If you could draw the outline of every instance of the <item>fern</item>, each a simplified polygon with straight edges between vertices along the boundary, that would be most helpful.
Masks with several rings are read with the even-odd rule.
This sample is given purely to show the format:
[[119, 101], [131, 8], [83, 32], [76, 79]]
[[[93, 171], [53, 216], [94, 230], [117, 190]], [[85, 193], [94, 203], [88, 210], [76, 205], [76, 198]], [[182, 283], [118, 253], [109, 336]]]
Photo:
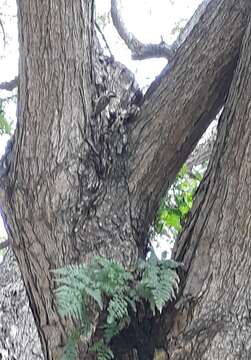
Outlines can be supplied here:
[[75, 360], [77, 355], [77, 346], [78, 334], [76, 333], [69, 337], [66, 345], [64, 349], [64, 352], [62, 357], [61, 360]]
[[175, 290], [179, 290], [178, 289], [179, 278], [176, 272], [176, 268], [181, 265], [171, 260], [160, 260], [156, 257], [155, 253], [152, 252], [150, 257], [148, 261], [141, 261], [139, 267], [142, 272], [142, 277], [136, 289], [139, 298], [143, 298], [149, 301], [150, 306], [153, 313], [155, 314], [155, 306], [159, 311], [161, 313], [164, 306], [168, 301], [175, 297]]
[[152, 292], [153, 296], [156, 306], [160, 313], [161, 313], [164, 306], [167, 302], [173, 298], [175, 298], [175, 293], [174, 288], [178, 289], [178, 283], [179, 279], [177, 275], [173, 270], [169, 269], [164, 271], [160, 270], [158, 275], [159, 281], [155, 287]]
[[113, 354], [108, 345], [114, 336], [118, 335], [130, 323], [129, 308], [136, 312], [137, 308], [136, 303], [142, 299], [149, 301], [152, 312], [155, 314], [156, 309], [161, 312], [166, 303], [171, 299], [175, 297], [175, 293], [178, 289], [179, 278], [176, 272], [176, 268], [180, 265], [175, 262], [170, 260], [164, 261], [159, 261], [153, 251], [150, 257], [147, 261], [140, 261], [138, 267], [139, 272], [141, 275], [140, 279], [136, 282], [131, 273], [125, 270], [121, 264], [99, 257], [95, 258], [91, 265], [86, 266], [82, 265], [70, 266], [60, 269], [54, 271], [59, 288], [55, 291], [58, 301], [58, 305], [61, 316], [70, 316], [79, 321], [80, 330], [70, 337], [66, 346], [63, 359], [74, 360], [76, 356], [77, 344], [79, 340], [80, 334], [85, 334], [89, 331], [91, 322], [88, 317], [87, 307], [89, 303], [90, 299], [94, 300], [101, 310], [105, 310], [107, 314], [103, 327], [103, 338], [105, 339], [94, 344], [90, 351], [97, 353], [97, 360], [109, 360], [114, 358]]
[[94, 280], [96, 281], [97, 285], [106, 296], [112, 296], [116, 293], [127, 292], [128, 288], [128, 281], [133, 279], [132, 275], [127, 271], [123, 267], [121, 264], [99, 257], [97, 257], [94, 261], [92, 268], [94, 275]]
[[111, 300], [110, 300], [107, 311], [108, 311], [107, 322], [109, 324], [113, 323], [128, 316], [127, 303], [126, 298], [119, 294], [115, 294]]
[[109, 344], [112, 339], [113, 338], [119, 334], [124, 328], [128, 327], [128, 326], [130, 322], [130, 318], [128, 317], [126, 318], [124, 318], [116, 322], [110, 323], [106, 323], [104, 327], [103, 326], [104, 334], [104, 339], [107, 344]]
[[101, 294], [100, 290], [96, 287], [91, 278], [89, 277], [87, 268], [82, 265], [80, 266], [68, 266], [64, 268], [55, 270], [54, 273], [58, 277], [57, 281], [60, 286], [56, 292], [58, 300], [59, 310], [61, 316], [70, 316], [81, 321], [84, 321], [85, 309], [88, 296], [94, 299], [102, 310], [103, 306]]
[[97, 360], [109, 360], [114, 359], [114, 355], [110, 349], [107, 345], [105, 345], [103, 341], [98, 341], [100, 342], [96, 342], [90, 349], [90, 351], [96, 353], [97, 355]]

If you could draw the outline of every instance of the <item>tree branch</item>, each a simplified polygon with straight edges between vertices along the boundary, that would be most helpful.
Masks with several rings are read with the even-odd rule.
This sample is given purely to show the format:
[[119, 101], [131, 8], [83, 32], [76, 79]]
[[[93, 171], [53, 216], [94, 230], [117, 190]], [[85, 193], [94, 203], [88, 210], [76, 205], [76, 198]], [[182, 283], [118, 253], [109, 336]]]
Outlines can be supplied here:
[[4, 26], [2, 21], [0, 17], [0, 26], [2, 30], [3, 36], [4, 47], [6, 44], [6, 36]]
[[189, 35], [193, 30], [198, 22], [205, 12], [207, 7], [212, 0], [203, 0], [196, 10], [193, 15], [187, 23], [183, 30], [180, 33], [176, 41], [174, 42], [173, 47], [176, 49], [180, 47], [183, 42], [187, 39]]
[[128, 188], [131, 194], [132, 217], [137, 219], [138, 213], [142, 213], [142, 227], [153, 220], [159, 201], [174, 180], [181, 166], [185, 162], [210, 123], [216, 116], [226, 99], [239, 54], [242, 39], [247, 23], [250, 6], [249, 0], [237, 3], [233, 0], [213, 0], [208, 3], [201, 18], [177, 51], [174, 59], [147, 91], [140, 113], [131, 126], [130, 148], [129, 161], [130, 172]]
[[18, 77], [15, 77], [14, 79], [8, 82], [6, 82], [0, 83], [0, 90], [12, 91], [12, 90], [18, 86]]
[[100, 34], [103, 41], [105, 45], [105, 46], [110, 54], [111, 58], [113, 55], [110, 48], [108, 43], [100, 27], [96, 21], [95, 24], [95, 25], [97, 29]]
[[132, 54], [132, 58], [135, 60], [141, 60], [151, 58], [165, 58], [169, 60], [173, 58], [174, 54], [174, 48], [169, 46], [163, 41], [159, 44], [144, 44], [139, 41], [134, 35], [127, 30], [119, 12], [118, 5], [118, 0], [111, 0], [111, 15], [114, 26], [120, 36], [124, 41], [129, 49], [131, 50]]

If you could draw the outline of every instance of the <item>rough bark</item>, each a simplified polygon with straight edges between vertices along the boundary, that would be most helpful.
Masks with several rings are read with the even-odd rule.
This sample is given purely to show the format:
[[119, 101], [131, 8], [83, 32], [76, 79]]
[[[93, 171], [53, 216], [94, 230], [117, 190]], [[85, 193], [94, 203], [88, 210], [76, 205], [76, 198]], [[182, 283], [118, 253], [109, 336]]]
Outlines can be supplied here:
[[140, 217], [139, 212], [142, 216], [140, 227], [144, 230], [152, 221], [160, 199], [174, 180], [178, 171], [187, 158], [210, 123], [215, 117], [224, 103], [231, 81], [237, 58], [246, 21], [243, 11], [248, 14], [250, 10], [250, 2], [222, 1], [211, 1], [207, 5], [199, 23], [194, 28], [178, 50], [174, 59], [150, 88], [146, 94], [140, 113], [134, 125], [130, 141], [131, 145], [129, 157], [129, 188], [132, 200], [132, 216]]
[[30, 309], [28, 300], [22, 280], [20, 270], [11, 250], [8, 250], [7, 254], [5, 255], [4, 260], [0, 265], [0, 274], [1, 272], [0, 282], [0, 360], [7, 360], [14, 359], [23, 360], [43, 360], [43, 356], [34, 320]]
[[[147, 232], [159, 199], [224, 101], [226, 97], [239, 52], [240, 42], [246, 25], [249, 0], [240, 2], [217, 0], [210, 2], [196, 29], [189, 36], [178, 51], [168, 73], [164, 72], [161, 77], [150, 89], [144, 99], [140, 114], [134, 115], [141, 98], [133, 77], [123, 66], [105, 57], [100, 53], [93, 34], [93, 1], [45, 0], [18, 0], [20, 53], [20, 64], [18, 110], [18, 125], [15, 134], [10, 168], [4, 183], [5, 191], [4, 209], [8, 234], [20, 267], [46, 360], [59, 360], [71, 323], [59, 317], [54, 294], [55, 285], [50, 270], [70, 263], [85, 262], [97, 254], [118, 260], [128, 268], [134, 266], [136, 260], [146, 252]], [[101, 95], [108, 95], [111, 90], [116, 94], [97, 114], [95, 109]], [[86, 358], [86, 347], [82, 346], [82, 358]]]
[[176, 304], [177, 312], [173, 329], [167, 338], [167, 346], [170, 360], [199, 359], [224, 359], [250, 359], [251, 355], [250, 296], [250, 228], [251, 188], [250, 184], [251, 174], [251, 101], [250, 97], [251, 89], [251, 22], [243, 42], [242, 52], [224, 111], [220, 119], [218, 134], [213, 156], [203, 182], [200, 187], [195, 206], [190, 216], [187, 227], [177, 242], [174, 257], [185, 264], [187, 274], [180, 302]]

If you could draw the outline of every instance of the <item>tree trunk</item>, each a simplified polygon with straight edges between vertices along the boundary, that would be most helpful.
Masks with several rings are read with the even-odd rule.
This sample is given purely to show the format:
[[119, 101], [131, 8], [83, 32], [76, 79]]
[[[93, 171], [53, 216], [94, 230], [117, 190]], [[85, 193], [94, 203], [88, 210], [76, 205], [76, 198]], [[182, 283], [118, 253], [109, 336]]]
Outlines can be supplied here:
[[218, 137], [214, 150], [214, 154], [204, 179], [197, 195], [196, 204], [193, 209], [185, 230], [176, 243], [175, 258], [184, 262], [187, 273], [181, 299], [176, 305], [177, 313], [172, 331], [168, 335], [168, 352], [171, 360], [198, 359], [223, 359], [251, 359], [251, 347], [250, 338], [251, 334], [250, 317], [251, 300], [250, 293], [250, 270], [251, 266], [250, 253], [251, 249], [250, 242], [251, 176], [251, 60], [251, 22], [243, 40], [242, 51], [237, 69], [225, 107], [219, 123]]
[[[66, 264], [87, 262], [97, 254], [117, 260], [130, 269], [139, 258], [146, 255], [148, 242], [147, 233], [159, 200], [196, 144], [206, 128], [226, 99], [240, 50], [240, 46], [250, 9], [249, 1], [214, 0], [210, 2], [196, 27], [181, 46], [170, 66], [152, 86], [142, 101], [133, 77], [123, 66], [103, 56], [97, 43], [93, 27], [94, 22], [93, 1], [42, 0], [18, 0], [20, 55], [20, 64], [18, 108], [18, 123], [14, 138], [13, 159], [5, 184], [4, 210], [8, 234], [20, 267], [46, 360], [58, 360], [73, 323], [59, 317], [54, 293], [55, 285], [51, 271]], [[190, 266], [194, 253], [181, 236], [178, 244], [177, 257], [183, 259], [189, 271], [185, 289], [194, 286], [193, 297], [198, 297], [192, 265]], [[198, 221], [198, 229], [191, 244], [202, 244], [201, 231], [209, 231], [206, 223], [213, 208], [206, 199], [201, 207], [205, 207]], [[151, 359], [155, 344], [146, 337], [144, 345], [149, 344], [149, 353], [136, 355], [141, 359]], [[132, 337], [131, 348], [127, 355], [131, 358], [136, 358], [134, 347], [138, 349], [137, 339]], [[82, 358], [88, 358], [86, 343], [80, 351]], [[203, 259], [196, 255], [193, 265], [195, 270]], [[220, 216], [220, 222], [211, 223], [222, 231], [224, 222]], [[105, 99], [101, 96], [115, 91], [116, 98]], [[175, 345], [171, 344], [170, 351], [172, 357], [177, 351]], [[209, 175], [212, 187], [216, 175]], [[195, 218], [191, 217], [191, 224], [193, 231]], [[101, 99], [106, 100], [105, 105], [100, 107]], [[94, 330], [98, 320], [96, 317], [93, 321]], [[239, 246], [240, 236], [233, 245]], [[220, 138], [219, 146], [224, 146], [224, 141]], [[205, 196], [211, 196], [211, 187]], [[236, 229], [243, 224], [236, 222]], [[233, 262], [231, 272], [237, 266]], [[226, 198], [233, 201], [230, 195]]]

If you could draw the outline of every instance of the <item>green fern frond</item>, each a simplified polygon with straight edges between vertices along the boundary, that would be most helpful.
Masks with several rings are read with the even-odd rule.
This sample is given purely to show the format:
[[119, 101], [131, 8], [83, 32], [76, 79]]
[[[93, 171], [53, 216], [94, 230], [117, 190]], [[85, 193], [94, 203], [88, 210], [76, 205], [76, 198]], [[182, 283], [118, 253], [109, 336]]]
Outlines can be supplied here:
[[90, 352], [93, 352], [97, 354], [97, 360], [109, 360], [114, 359], [114, 355], [110, 348], [106, 345], [105, 345], [103, 341], [98, 341], [90, 348]]
[[130, 316], [126, 317], [117, 322], [116, 322], [109, 324], [107, 322], [103, 328], [104, 332], [104, 339], [107, 344], [109, 344], [112, 339], [113, 338], [119, 334], [124, 328], [128, 327], [130, 323], [130, 318], [128, 317]]
[[170, 260], [166, 261], [159, 261], [153, 253], [148, 261], [145, 261], [145, 265], [141, 263], [141, 269], [143, 269], [142, 278], [138, 285], [136, 289], [138, 296], [146, 299], [149, 303], [153, 314], [155, 314], [155, 305], [159, 312], [161, 312], [166, 303], [173, 298], [175, 298], [175, 290], [178, 290], [179, 277], [178, 276], [175, 269], [180, 265], [174, 261]]
[[89, 287], [87, 287], [86, 286], [85, 291], [90, 297], [94, 299], [99, 306], [100, 309], [103, 310], [103, 305], [101, 292], [100, 290], [96, 288], [97, 289], [93, 289]]
[[119, 263], [102, 258], [98, 257], [92, 266], [92, 271], [94, 274], [93, 280], [94, 278], [97, 285], [105, 295], [111, 296], [115, 293], [123, 291], [126, 292], [127, 288], [128, 281], [133, 280], [132, 276], [129, 272], [125, 270], [123, 266]]
[[103, 307], [101, 291], [95, 287], [95, 283], [93, 283], [88, 273], [88, 269], [82, 265], [76, 265], [74, 266], [67, 266], [53, 271], [57, 277], [57, 282], [60, 286], [55, 292], [58, 299], [59, 309], [61, 316], [71, 316], [82, 321], [86, 319], [83, 318], [84, 309], [86, 305], [87, 297], [88, 296], [94, 299], [102, 311]]
[[162, 309], [167, 302], [172, 299], [176, 297], [175, 293], [175, 289], [178, 289], [179, 278], [175, 270], [171, 269], [161, 269], [160, 267], [159, 279], [159, 283], [157, 287], [153, 290], [153, 294], [156, 304], [157, 309], [162, 313]]
[[[119, 334], [130, 322], [129, 309], [131, 308], [135, 313], [137, 310], [137, 302], [143, 299], [147, 300], [154, 315], [156, 308], [160, 313], [169, 300], [175, 297], [178, 290], [179, 278], [176, 270], [179, 264], [171, 260], [158, 260], [153, 250], [150, 257], [147, 261], [140, 261], [138, 268], [140, 272], [140, 280], [135, 281], [131, 273], [125, 270], [121, 264], [102, 258], [95, 258], [91, 265], [86, 266], [80, 265], [74, 266], [70, 266], [54, 271], [59, 287], [56, 291], [59, 307], [60, 314], [63, 316], [70, 316], [80, 320], [81, 329], [79, 333], [84, 334], [89, 333], [91, 323], [87, 315], [87, 311], [86, 307], [90, 299], [94, 300], [102, 311], [103, 307], [102, 297], [106, 297], [107, 313], [103, 329], [103, 337], [106, 342], [100, 341], [93, 346], [91, 351], [96, 352], [98, 360], [109, 360], [114, 358], [113, 354], [108, 346], [113, 337]], [[71, 337], [66, 348], [65, 354], [69, 354], [67, 360], [76, 359], [74, 353], [78, 339]]]
[[120, 334], [121, 331], [129, 326], [130, 322], [130, 317], [128, 316], [129, 317], [125, 317], [122, 319], [120, 321], [109, 324], [108, 323], [104, 326], [103, 331], [104, 329], [104, 339], [107, 344], [109, 344], [112, 339], [116, 336]]
[[80, 335], [83, 335], [85, 337], [91, 335], [91, 323], [87, 317], [86, 314], [83, 316], [85, 320], [82, 321], [80, 325]]
[[78, 336], [76, 332], [75, 334], [69, 337], [66, 345], [64, 349], [64, 352], [62, 357], [61, 360], [75, 360], [77, 355], [77, 346]]
[[80, 283], [88, 284], [90, 281], [89, 274], [88, 276], [87, 268], [83, 265], [66, 265], [68, 266], [51, 271], [58, 276], [58, 280], [60, 280], [60, 276], [65, 281], [72, 279], [78, 279], [82, 282]]
[[59, 312], [61, 316], [69, 316], [82, 321], [83, 320], [83, 315], [85, 306], [85, 302], [86, 300], [84, 296], [84, 293], [81, 293], [80, 291], [65, 285], [63, 285], [55, 291], [57, 297], [58, 305]]
[[123, 294], [115, 294], [113, 298], [110, 300], [107, 311], [108, 312], [107, 321], [108, 324], [111, 324], [128, 316], [127, 301], [127, 300], [124, 296], [123, 298]]

